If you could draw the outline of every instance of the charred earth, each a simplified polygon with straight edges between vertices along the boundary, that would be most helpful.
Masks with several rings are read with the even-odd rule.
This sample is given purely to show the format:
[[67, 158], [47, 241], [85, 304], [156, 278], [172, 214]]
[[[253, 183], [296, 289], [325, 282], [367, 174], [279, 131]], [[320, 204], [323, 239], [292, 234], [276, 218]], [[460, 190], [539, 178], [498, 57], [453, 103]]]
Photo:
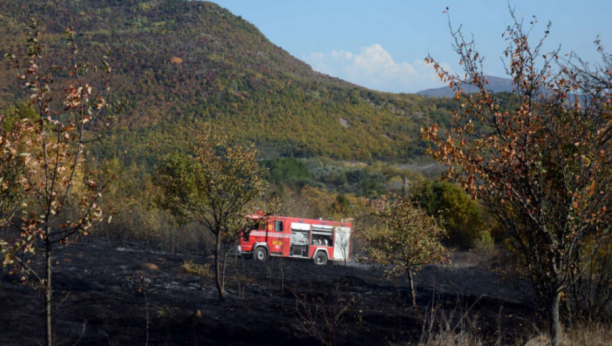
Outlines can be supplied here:
[[[171, 254], [147, 250], [138, 244], [119, 246], [96, 240], [74, 245], [56, 259], [54, 271], [56, 312], [55, 319], [56, 340], [67, 344], [108, 345], [152, 345], [251, 344], [255, 345], [287, 343], [309, 345], [327, 341], [340, 345], [385, 344], [412, 344], [421, 341], [448, 321], [456, 332], [476, 326], [483, 339], [512, 341], [528, 329], [541, 324], [530, 303], [528, 289], [509, 281], [503, 281], [500, 275], [475, 267], [468, 268], [428, 266], [418, 275], [418, 309], [412, 309], [405, 282], [390, 282], [383, 279], [383, 269], [351, 263], [319, 266], [304, 260], [271, 259], [263, 263], [230, 255], [227, 260], [227, 302], [219, 303], [212, 275], [213, 258], [204, 254]], [[35, 345], [44, 340], [42, 295], [35, 288], [21, 282], [21, 276], [4, 271], [0, 285], [0, 345]], [[187, 269], [185, 263], [197, 265], [200, 276]]]

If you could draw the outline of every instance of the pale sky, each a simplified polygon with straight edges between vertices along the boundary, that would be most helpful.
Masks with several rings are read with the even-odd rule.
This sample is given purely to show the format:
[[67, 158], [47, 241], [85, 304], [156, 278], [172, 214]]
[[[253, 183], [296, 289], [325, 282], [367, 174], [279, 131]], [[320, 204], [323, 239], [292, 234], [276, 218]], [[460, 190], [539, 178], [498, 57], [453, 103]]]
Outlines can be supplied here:
[[319, 71], [371, 89], [394, 92], [416, 92], [424, 89], [442, 86], [431, 67], [423, 62], [428, 53], [447, 67], [456, 71], [460, 69], [457, 56], [453, 54], [447, 14], [442, 13], [448, 5], [450, 18], [454, 28], [462, 24], [465, 35], [473, 34], [481, 54], [486, 57], [485, 73], [505, 78], [503, 63], [500, 59], [507, 43], [501, 36], [508, 25], [512, 23], [508, 8], [513, 7], [518, 17], [523, 17], [527, 24], [536, 16], [538, 21], [530, 36], [540, 39], [549, 20], [553, 23], [545, 49], [549, 51], [561, 45], [562, 53], [576, 52], [587, 61], [599, 62], [599, 55], [593, 43], [599, 34], [602, 43], [612, 54], [612, 1], [608, 0], [489, 0], [242, 0], [212, 0], [253, 24], [274, 43]]

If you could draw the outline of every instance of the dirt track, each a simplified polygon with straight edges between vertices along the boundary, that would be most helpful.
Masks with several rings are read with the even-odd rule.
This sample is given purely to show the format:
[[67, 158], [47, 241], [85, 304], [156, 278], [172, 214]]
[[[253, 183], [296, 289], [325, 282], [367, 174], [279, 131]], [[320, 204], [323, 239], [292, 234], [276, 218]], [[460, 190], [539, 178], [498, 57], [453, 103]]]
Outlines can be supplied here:
[[[331, 265], [316, 268], [310, 261], [272, 259], [265, 263], [238, 259], [238, 267], [246, 272], [242, 291], [235, 281], [235, 261], [228, 266], [227, 302], [219, 303], [214, 280], [184, 273], [180, 269], [182, 262], [192, 259], [196, 263], [212, 263], [211, 259], [150, 252], [137, 247], [121, 248], [99, 244], [75, 244], [58, 257], [54, 275], [56, 310], [56, 340], [70, 346], [79, 340], [81, 345], [145, 345], [147, 341], [151, 345], [251, 344], [255, 345], [288, 343], [308, 345], [317, 344], [316, 338], [302, 327], [324, 329], [321, 324], [315, 324], [296, 313], [296, 297], [307, 302], [307, 307], [314, 310], [314, 302], [327, 313], [346, 302], [352, 301], [337, 329], [336, 342], [349, 345], [403, 343], [418, 342], [422, 332], [422, 318], [431, 306], [448, 316], [469, 310], [470, 321], [478, 323], [484, 337], [491, 340], [497, 337], [498, 324], [503, 326], [505, 340], [511, 341], [520, 330], [539, 322], [523, 299], [521, 292], [494, 274], [474, 268], [453, 269], [429, 266], [419, 274], [418, 312], [409, 306], [408, 292], [403, 281], [399, 289], [382, 278], [381, 270], [356, 266]], [[0, 284], [0, 345], [37, 345], [44, 340], [42, 320], [42, 295], [30, 286], [14, 282], [19, 278], [5, 273]], [[305, 317], [303, 305], [300, 310]]]

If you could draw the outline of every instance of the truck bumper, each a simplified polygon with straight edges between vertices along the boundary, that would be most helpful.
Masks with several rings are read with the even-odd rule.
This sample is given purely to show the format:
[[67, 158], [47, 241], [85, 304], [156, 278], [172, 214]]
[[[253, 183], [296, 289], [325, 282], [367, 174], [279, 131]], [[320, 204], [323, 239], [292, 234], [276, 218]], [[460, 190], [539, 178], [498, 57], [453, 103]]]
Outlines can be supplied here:
[[251, 252], [243, 251], [241, 246], [239, 245], [237, 245], [236, 248], [237, 254], [242, 257], [242, 256], [247, 257], [251, 256], [252, 254]]

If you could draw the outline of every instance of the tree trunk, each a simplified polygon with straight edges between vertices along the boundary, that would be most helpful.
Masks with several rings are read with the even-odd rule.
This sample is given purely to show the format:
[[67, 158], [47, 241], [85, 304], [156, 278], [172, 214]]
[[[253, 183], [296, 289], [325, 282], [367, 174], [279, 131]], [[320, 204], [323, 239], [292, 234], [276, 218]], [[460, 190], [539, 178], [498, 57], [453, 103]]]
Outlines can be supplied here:
[[549, 332], [551, 341], [551, 345], [556, 346], [560, 346], [561, 340], [561, 326], [559, 313], [560, 301], [560, 293], [555, 293], [550, 297], [549, 308]]
[[45, 295], [45, 302], [46, 324], [46, 334], [47, 346], [53, 346], [52, 314], [52, 259], [51, 246], [50, 239], [46, 238], [46, 249], [45, 253], [46, 261], [46, 280], [43, 287]]
[[413, 307], [417, 308], [416, 299], [416, 293], [415, 280], [413, 271], [409, 269], [408, 272], [408, 281], [411, 293], [412, 303]]
[[218, 291], [220, 301], [225, 301], [224, 285], [221, 279], [221, 268], [220, 264], [221, 246], [221, 234], [217, 233], [216, 237], [215, 260], [215, 276], [216, 284]]
[[223, 254], [223, 261], [221, 274], [220, 279], [222, 289], [224, 290], [225, 284], [226, 273], [227, 263], [227, 258], [229, 254], [229, 251], [224, 251]]
[[171, 231], [171, 253], [174, 257], [175, 253], [176, 235], [177, 231], [176, 228]]

